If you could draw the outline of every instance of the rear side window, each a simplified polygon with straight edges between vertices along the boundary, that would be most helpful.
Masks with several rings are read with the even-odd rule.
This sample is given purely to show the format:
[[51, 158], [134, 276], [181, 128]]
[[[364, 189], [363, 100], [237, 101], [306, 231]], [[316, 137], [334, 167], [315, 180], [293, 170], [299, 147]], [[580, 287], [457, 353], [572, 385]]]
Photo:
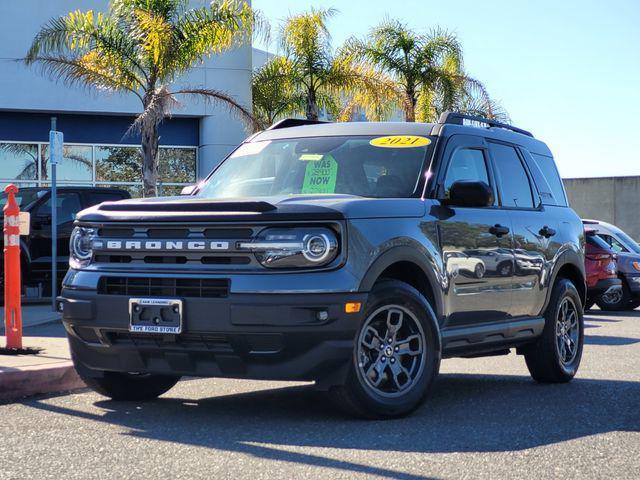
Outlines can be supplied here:
[[490, 143], [489, 146], [493, 159], [495, 167], [497, 180], [502, 202], [502, 206], [508, 207], [525, 208], [534, 208], [534, 202], [528, 175], [514, 147], [500, 144]]
[[[542, 194], [542, 203], [548, 205], [552, 205], [567, 206], [567, 202], [563, 187], [562, 181], [560, 177], [555, 163], [552, 157], [531, 153], [533, 160], [538, 168], [531, 169], [536, 183], [541, 190], [544, 190], [544, 185], [548, 186], [553, 199], [549, 199], [547, 195]], [[539, 178], [540, 172], [544, 178]]]
[[586, 237], [586, 242], [590, 245], [601, 250], [609, 251], [611, 249], [610, 245], [605, 242], [605, 240], [594, 234], [587, 234]]

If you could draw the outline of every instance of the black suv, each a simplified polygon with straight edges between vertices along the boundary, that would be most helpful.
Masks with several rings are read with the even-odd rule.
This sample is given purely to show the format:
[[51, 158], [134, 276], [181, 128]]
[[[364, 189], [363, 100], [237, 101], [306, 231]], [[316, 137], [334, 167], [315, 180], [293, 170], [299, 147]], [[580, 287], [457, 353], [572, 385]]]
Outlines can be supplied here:
[[507, 354], [512, 349], [523, 355], [533, 378], [541, 382], [568, 382], [576, 373], [582, 355], [585, 288], [583, 223], [569, 207], [549, 148], [526, 131], [488, 120], [448, 112], [435, 124], [405, 123], [316, 123], [288, 119], [247, 139], [185, 198], [109, 202], [79, 213], [71, 242], [71, 265], [59, 300], [77, 371], [91, 388], [114, 399], [148, 399], [166, 392], [184, 375], [261, 379], [314, 381], [319, 389], [328, 390], [341, 406], [360, 416], [391, 417], [408, 413], [421, 403], [438, 372], [442, 357], [472, 357]]
[[[20, 243], [22, 267], [22, 282], [24, 286], [38, 286], [42, 295], [50, 295], [51, 287], [52, 255], [51, 202], [50, 189], [38, 187], [21, 188], [16, 195], [16, 199], [22, 211], [30, 212], [30, 235], [21, 237]], [[130, 198], [130, 194], [126, 191], [114, 188], [92, 187], [74, 187], [66, 186], [57, 188], [57, 244], [59, 281], [68, 269], [69, 253], [69, 242], [76, 214], [81, 210], [106, 201], [116, 201]], [[6, 202], [6, 194], [2, 193], [0, 197], [0, 213]], [[0, 239], [0, 252], [4, 244]]]

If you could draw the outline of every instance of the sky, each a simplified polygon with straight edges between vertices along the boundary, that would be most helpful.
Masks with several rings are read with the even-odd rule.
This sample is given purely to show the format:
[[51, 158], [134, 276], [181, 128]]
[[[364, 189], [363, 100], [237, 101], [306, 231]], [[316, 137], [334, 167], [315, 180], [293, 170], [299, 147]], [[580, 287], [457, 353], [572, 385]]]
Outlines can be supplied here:
[[[376, 0], [253, 0], [252, 5], [263, 12], [270, 22], [274, 36], [281, 21], [288, 15], [309, 9], [335, 7], [339, 13], [329, 23], [334, 46], [340, 46], [349, 36], [365, 37], [370, 28], [386, 17], [398, 18], [420, 33], [439, 26], [456, 33], [464, 49], [465, 69], [469, 75], [482, 81], [490, 93], [509, 113], [513, 124], [530, 131], [549, 146], [555, 157], [562, 176], [566, 178], [585, 177], [640, 175], [640, 148], [635, 144], [639, 136], [636, 115], [640, 115], [640, 0], [482, 0], [404, 0], [400, 1]], [[277, 52], [273, 39], [270, 45], [256, 43], [257, 47]]]

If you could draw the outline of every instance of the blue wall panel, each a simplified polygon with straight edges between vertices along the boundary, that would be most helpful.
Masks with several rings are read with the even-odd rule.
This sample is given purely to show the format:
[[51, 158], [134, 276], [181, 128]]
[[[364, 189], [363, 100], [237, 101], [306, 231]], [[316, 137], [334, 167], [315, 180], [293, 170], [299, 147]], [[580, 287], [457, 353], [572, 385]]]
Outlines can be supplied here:
[[[127, 131], [135, 118], [127, 116], [117, 116], [70, 114], [56, 114], [0, 111], [0, 140], [17, 141], [30, 141], [47, 142], [51, 116], [57, 116], [57, 129], [64, 133], [65, 142], [72, 143], [117, 144], [140, 144], [140, 135], [132, 135], [126, 136]], [[199, 146], [199, 119], [177, 117], [164, 121], [160, 128], [160, 145], [189, 146]]]

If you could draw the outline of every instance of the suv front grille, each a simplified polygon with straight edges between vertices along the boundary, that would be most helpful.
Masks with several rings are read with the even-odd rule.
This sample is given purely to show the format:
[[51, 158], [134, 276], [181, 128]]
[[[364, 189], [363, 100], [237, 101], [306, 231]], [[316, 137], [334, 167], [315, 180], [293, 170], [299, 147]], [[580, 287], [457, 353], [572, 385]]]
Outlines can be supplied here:
[[111, 295], [138, 296], [149, 297], [160, 297], [164, 296], [173, 297], [214, 298], [223, 298], [229, 296], [229, 279], [192, 278], [124, 277], [115, 277], [109, 276], [101, 278], [98, 287], [98, 294]]
[[[98, 229], [96, 240], [104, 242], [114, 241], [123, 246], [117, 249], [97, 248], [93, 259], [95, 263], [102, 265], [113, 265], [113, 268], [124, 269], [139, 268], [140, 265], [149, 265], [153, 268], [170, 268], [184, 270], [198, 268], [205, 270], [243, 270], [261, 268], [256, 259], [245, 251], [238, 250], [237, 246], [239, 242], [252, 239], [263, 226], [235, 226], [223, 225], [219, 226], [147, 225], [142, 224], [134, 227], [122, 226], [104, 226]], [[123, 242], [133, 242], [139, 245], [149, 241], [163, 242], [172, 241], [183, 243], [190, 242], [202, 243], [219, 241], [227, 247], [219, 250], [191, 250], [158, 248], [153, 250], [137, 248], [126, 248]]]

